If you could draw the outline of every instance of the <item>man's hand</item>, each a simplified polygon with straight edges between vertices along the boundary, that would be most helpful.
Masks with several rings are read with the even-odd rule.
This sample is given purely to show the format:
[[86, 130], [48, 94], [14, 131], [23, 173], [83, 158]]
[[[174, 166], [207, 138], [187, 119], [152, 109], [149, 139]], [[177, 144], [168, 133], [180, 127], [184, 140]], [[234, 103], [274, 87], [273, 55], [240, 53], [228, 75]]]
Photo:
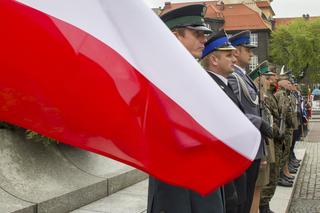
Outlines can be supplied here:
[[270, 138], [273, 138], [273, 131], [272, 127], [265, 121], [263, 119], [260, 127], [260, 130], [263, 136]]
[[260, 165], [260, 169], [265, 169], [267, 165], [267, 161], [265, 160], [261, 160]]

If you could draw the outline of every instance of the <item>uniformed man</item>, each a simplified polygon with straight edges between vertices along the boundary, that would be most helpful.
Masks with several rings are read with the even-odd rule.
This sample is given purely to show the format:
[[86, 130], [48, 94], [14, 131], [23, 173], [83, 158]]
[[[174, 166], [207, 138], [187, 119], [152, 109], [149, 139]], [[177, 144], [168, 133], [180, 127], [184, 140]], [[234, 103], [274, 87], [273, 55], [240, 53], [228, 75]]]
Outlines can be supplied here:
[[[282, 156], [282, 146], [284, 142], [284, 133], [285, 132], [281, 133], [280, 128], [280, 122], [281, 118], [280, 111], [277, 99], [274, 95], [276, 91], [277, 85], [277, 80], [275, 67], [269, 67], [270, 75], [266, 77], [266, 80], [269, 81], [269, 87], [266, 91], [264, 101], [266, 106], [272, 114], [273, 120], [273, 141], [269, 140], [270, 154], [270, 161], [269, 184], [263, 187], [261, 194], [259, 210], [260, 213], [271, 213], [273, 212], [270, 208], [269, 204], [275, 192], [279, 177], [280, 173], [280, 159]], [[272, 144], [275, 147], [272, 151]], [[271, 152], [274, 151], [274, 153]]]
[[300, 164], [299, 160], [297, 160], [294, 152], [295, 143], [300, 140], [303, 136], [303, 106], [302, 101], [303, 103], [303, 98], [301, 95], [300, 88], [297, 82], [295, 80], [294, 84], [293, 88], [292, 86], [293, 94], [296, 98], [297, 102], [297, 115], [298, 125], [298, 129], [294, 131], [293, 135], [293, 139], [291, 148], [290, 153], [290, 160], [289, 165], [290, 163], [293, 167], [297, 168], [301, 165]]
[[290, 97], [293, 110], [293, 133], [290, 150], [288, 167], [290, 173], [296, 173], [298, 168], [301, 165], [297, 162], [295, 162], [291, 160], [292, 157], [294, 153], [293, 151], [295, 146], [295, 144], [299, 137], [300, 131], [300, 114], [300, 98], [296, 87], [295, 84], [293, 76], [292, 75], [291, 81], [292, 87], [291, 85], [291, 90]]
[[[215, 191], [206, 196], [202, 196], [196, 192], [180, 187], [171, 185], [161, 181], [153, 177], [149, 177], [149, 183], [148, 202], [147, 213], [205, 213], [209, 212], [216, 213], [223, 213], [224, 211], [223, 194], [221, 188]], [[197, 4], [176, 9], [162, 15], [161, 18], [174, 34], [177, 38], [195, 58], [200, 58], [205, 44], [207, 40], [206, 37], [206, 33], [211, 33], [211, 30], [206, 27], [204, 20], [204, 16], [206, 7], [202, 4]]]
[[[269, 71], [269, 61], [264, 61], [258, 65], [253, 71], [248, 74], [249, 76], [254, 82], [257, 88], [259, 88], [260, 100], [260, 108], [262, 117], [268, 124], [273, 129], [273, 116], [267, 103], [266, 100], [269, 96], [270, 81], [268, 80], [275, 74]], [[275, 162], [274, 155], [275, 155], [273, 139], [272, 137], [265, 137], [266, 145], [266, 155], [261, 158], [261, 162], [255, 189], [253, 201], [250, 213], [251, 212], [258, 212], [259, 210], [260, 201], [262, 188], [267, 185], [270, 181], [270, 164]]]
[[[234, 64], [236, 60], [232, 52], [235, 48], [231, 45], [225, 32], [222, 30], [211, 37], [205, 45], [205, 48], [203, 52], [201, 63], [207, 72], [228, 96], [240, 110], [244, 111], [243, 110], [239, 101], [228, 83], [227, 77], [233, 72], [234, 68]], [[243, 212], [243, 208], [246, 201], [246, 177], [244, 172], [240, 177], [224, 186], [226, 205], [226, 213], [236, 213]]]
[[[280, 160], [280, 167], [281, 169], [280, 174], [280, 178], [277, 185], [288, 187], [292, 187], [292, 180], [295, 178], [289, 173], [288, 164], [289, 154], [292, 138], [292, 134], [293, 130], [292, 129], [293, 125], [292, 118], [292, 111], [293, 111], [291, 103], [289, 96], [290, 96], [290, 90], [291, 84], [288, 80], [288, 73], [281, 73], [278, 84], [280, 89], [276, 92], [275, 96], [277, 100], [281, 115], [283, 119], [280, 128], [281, 132], [285, 131], [284, 132], [285, 137], [282, 150], [283, 154]], [[285, 126], [285, 128], [282, 127]]]
[[293, 94], [293, 80], [291, 76], [290, 76], [288, 80], [289, 81], [287, 91], [288, 89], [288, 97], [290, 101], [289, 104], [290, 104], [291, 114], [291, 120], [292, 124], [291, 128], [288, 128], [288, 138], [286, 142], [287, 146], [288, 144], [288, 149], [286, 149], [284, 153], [285, 163], [286, 163], [284, 169], [285, 167], [284, 173], [287, 175], [285, 176], [290, 176], [294, 177], [290, 174], [296, 174], [297, 172], [297, 168], [292, 167], [289, 163], [290, 161], [290, 151], [292, 146], [293, 136], [294, 130], [298, 128], [297, 109], [296, 101], [297, 103], [297, 101], [294, 95]]
[[[236, 47], [236, 50], [234, 50], [234, 55], [237, 60], [234, 73], [228, 77], [228, 82], [229, 82], [242, 105], [246, 114], [251, 114], [256, 116], [260, 118], [260, 124], [257, 125], [263, 135], [272, 136], [272, 130], [270, 134], [270, 127], [267, 123], [262, 120], [260, 112], [259, 101], [258, 89], [246, 73], [246, 68], [249, 64], [250, 60], [253, 55], [252, 49], [256, 47], [256, 46], [250, 44], [250, 31], [243, 31], [230, 37], [229, 39], [232, 45]], [[255, 186], [259, 171], [261, 158], [264, 156], [264, 143], [261, 139], [260, 146], [258, 152], [254, 161], [251, 165], [246, 172], [247, 178], [247, 201], [243, 212], [249, 212], [251, 207]]]

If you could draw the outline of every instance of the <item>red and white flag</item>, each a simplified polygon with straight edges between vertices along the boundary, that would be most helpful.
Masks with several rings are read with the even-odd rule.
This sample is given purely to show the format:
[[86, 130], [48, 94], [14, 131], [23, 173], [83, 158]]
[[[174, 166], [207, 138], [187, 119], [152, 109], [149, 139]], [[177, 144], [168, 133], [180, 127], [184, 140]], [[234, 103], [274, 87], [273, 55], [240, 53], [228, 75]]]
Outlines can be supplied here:
[[145, 171], [158, 178], [172, 184], [185, 187], [206, 194], [243, 173], [255, 157], [260, 141], [260, 134], [257, 130], [191, 56], [155, 14], [140, 0], [17, 0], [0, 0], [1, 39], [0, 54], [0, 119], [30, 129], [68, 144], [110, 157]]

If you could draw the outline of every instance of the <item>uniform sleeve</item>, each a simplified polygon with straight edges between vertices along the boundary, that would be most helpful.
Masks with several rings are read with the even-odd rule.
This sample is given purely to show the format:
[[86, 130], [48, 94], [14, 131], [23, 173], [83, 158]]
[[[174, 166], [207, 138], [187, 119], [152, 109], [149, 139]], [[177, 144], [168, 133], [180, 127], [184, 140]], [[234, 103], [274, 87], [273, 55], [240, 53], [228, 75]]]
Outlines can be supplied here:
[[245, 115], [257, 129], [261, 129], [260, 128], [262, 124], [262, 118], [258, 116], [251, 114], [245, 114]]
[[235, 93], [238, 98], [239, 98], [240, 90], [237, 79], [236, 78], [234, 75], [229, 75], [227, 79], [228, 79], [228, 82], [232, 88], [234, 93]]
[[284, 98], [283, 94], [284, 95], [282, 92], [277, 92], [275, 96], [278, 102], [278, 108], [280, 109], [280, 113], [283, 105], [284, 107], [284, 102], [285, 102]]
[[278, 109], [279, 109], [276, 103], [272, 102], [271, 98], [266, 98], [265, 100], [266, 106], [269, 110], [271, 113], [273, 117], [273, 123], [272, 128], [273, 126], [273, 132], [274, 136], [276, 139], [280, 138], [280, 131], [279, 126], [280, 122], [279, 117], [280, 116], [279, 113]]
[[292, 107], [291, 101], [288, 97], [287, 110], [287, 114], [286, 119], [287, 127], [290, 128], [294, 127], [294, 113]]
[[273, 119], [273, 127], [274, 137], [278, 139], [280, 138], [280, 130], [279, 125], [280, 121], [277, 119]]

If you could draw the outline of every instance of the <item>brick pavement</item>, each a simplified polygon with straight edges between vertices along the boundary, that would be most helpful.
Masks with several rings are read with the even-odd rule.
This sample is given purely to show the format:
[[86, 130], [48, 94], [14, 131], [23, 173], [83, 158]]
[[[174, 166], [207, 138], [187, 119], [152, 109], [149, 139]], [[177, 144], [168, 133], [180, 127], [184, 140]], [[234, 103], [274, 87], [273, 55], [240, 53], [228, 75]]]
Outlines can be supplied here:
[[315, 116], [312, 120], [309, 125], [310, 131], [304, 142], [299, 143], [296, 145], [300, 148], [306, 148], [306, 154], [304, 163], [301, 167], [301, 171], [297, 180], [297, 183], [292, 202], [289, 211], [291, 213], [320, 213], [320, 121], [319, 116]]

